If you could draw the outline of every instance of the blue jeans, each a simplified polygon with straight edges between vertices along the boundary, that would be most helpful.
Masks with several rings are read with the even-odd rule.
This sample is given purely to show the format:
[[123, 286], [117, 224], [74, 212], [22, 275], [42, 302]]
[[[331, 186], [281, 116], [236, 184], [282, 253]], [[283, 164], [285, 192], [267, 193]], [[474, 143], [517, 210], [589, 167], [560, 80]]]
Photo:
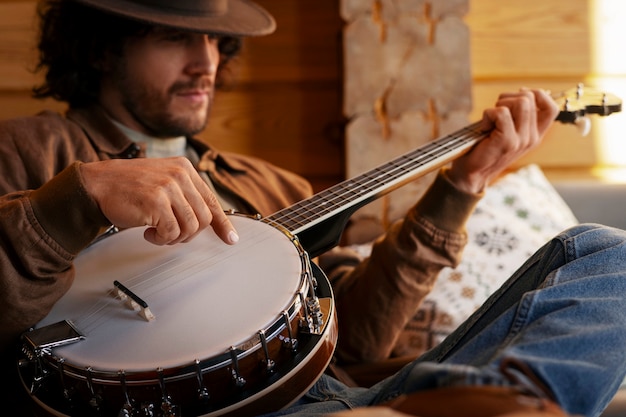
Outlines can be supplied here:
[[290, 407], [272, 415], [318, 415], [381, 403], [405, 393], [450, 385], [483, 385], [516, 386], [542, 395], [547, 392], [568, 413], [597, 417], [612, 398], [626, 374], [626, 232], [593, 224], [572, 227], [549, 242], [532, 257], [462, 325], [439, 345], [408, 365], [395, 375], [370, 388], [350, 388], [327, 376], [323, 376], [306, 395]]

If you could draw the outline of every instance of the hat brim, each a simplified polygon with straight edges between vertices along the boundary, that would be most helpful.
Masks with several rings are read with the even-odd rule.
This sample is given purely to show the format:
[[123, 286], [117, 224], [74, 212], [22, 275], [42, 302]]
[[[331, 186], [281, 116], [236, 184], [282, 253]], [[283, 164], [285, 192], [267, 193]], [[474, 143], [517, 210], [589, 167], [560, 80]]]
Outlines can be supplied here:
[[218, 15], [204, 15], [200, 13], [183, 12], [174, 8], [170, 10], [165, 10], [143, 3], [139, 3], [128, 0], [74, 0], [82, 4], [121, 16], [151, 24], [196, 32], [236, 36], [259, 36], [272, 33], [276, 27], [275, 21], [271, 14], [257, 4], [244, 0], [229, 0], [228, 9], [225, 13]]

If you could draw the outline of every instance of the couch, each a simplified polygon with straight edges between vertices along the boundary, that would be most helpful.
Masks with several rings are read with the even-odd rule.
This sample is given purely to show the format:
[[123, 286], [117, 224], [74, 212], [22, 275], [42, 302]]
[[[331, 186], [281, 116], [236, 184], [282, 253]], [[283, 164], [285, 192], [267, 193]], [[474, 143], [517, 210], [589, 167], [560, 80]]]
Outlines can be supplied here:
[[[566, 203], [580, 222], [591, 222], [604, 224], [610, 226], [626, 229], [626, 214], [623, 209], [626, 205], [626, 184], [603, 183], [596, 181], [562, 181], [553, 183], [554, 188]], [[626, 383], [619, 391], [609, 406], [602, 415], [602, 417], [626, 417]]]

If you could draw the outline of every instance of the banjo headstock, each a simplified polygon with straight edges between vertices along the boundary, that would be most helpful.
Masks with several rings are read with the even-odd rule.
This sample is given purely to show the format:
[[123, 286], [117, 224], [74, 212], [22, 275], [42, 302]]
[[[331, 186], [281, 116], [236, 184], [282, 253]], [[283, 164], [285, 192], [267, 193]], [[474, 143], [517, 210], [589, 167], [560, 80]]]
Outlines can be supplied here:
[[613, 113], [621, 111], [622, 103], [621, 99], [612, 94], [585, 87], [581, 83], [574, 88], [562, 92], [552, 97], [559, 106], [560, 110], [556, 120], [564, 123], [573, 124], [579, 127], [583, 136], [588, 133], [590, 126], [588, 115], [595, 114], [602, 116], [607, 116]]

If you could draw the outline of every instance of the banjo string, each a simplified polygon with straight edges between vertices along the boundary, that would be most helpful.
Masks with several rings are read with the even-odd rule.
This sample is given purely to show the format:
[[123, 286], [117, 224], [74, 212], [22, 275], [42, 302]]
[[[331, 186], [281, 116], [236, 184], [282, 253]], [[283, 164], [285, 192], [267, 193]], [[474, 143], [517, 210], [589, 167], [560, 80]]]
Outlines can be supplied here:
[[[273, 231], [269, 229], [263, 229], [262, 233], [255, 233], [236, 245], [237, 250], [232, 251], [228, 254], [229, 247], [220, 245], [218, 250], [212, 250], [208, 254], [206, 245], [200, 245], [192, 250], [181, 254], [134, 276], [124, 280], [124, 285], [131, 289], [144, 299], [156, 295], [172, 286], [185, 281], [219, 262], [224, 262], [246, 249], [260, 244], [270, 239]], [[122, 305], [122, 300], [113, 293], [113, 281], [111, 281], [111, 290], [102, 300], [83, 312], [78, 314], [73, 322], [82, 331], [86, 333], [93, 331], [110, 318], [110, 313], [120, 308], [128, 308]]]

